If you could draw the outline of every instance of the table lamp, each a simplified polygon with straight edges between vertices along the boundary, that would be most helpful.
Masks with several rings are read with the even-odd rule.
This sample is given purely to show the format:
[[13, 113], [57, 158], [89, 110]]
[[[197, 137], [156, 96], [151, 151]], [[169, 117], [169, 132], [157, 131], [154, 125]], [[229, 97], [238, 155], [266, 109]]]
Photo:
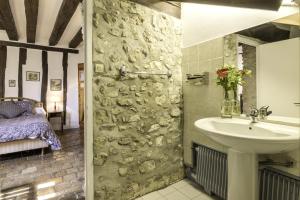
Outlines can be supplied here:
[[56, 112], [58, 110], [58, 106], [57, 103], [60, 102], [60, 96], [53, 95], [51, 98], [51, 101], [54, 102], [54, 111]]

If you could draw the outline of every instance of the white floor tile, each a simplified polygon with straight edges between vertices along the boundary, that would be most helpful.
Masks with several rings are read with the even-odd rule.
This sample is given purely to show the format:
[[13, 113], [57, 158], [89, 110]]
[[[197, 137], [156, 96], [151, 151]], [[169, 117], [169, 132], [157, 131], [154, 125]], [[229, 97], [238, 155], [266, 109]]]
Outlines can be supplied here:
[[180, 181], [168, 187], [158, 191], [150, 193], [144, 196], [137, 199], [135, 200], [213, 200], [215, 199], [211, 197], [206, 194], [196, 187], [195, 186], [191, 181], [185, 179], [185, 180]]
[[165, 196], [171, 193], [176, 191], [176, 189], [174, 187], [170, 186], [168, 187], [158, 191], [158, 193], [159, 193], [163, 196]]
[[173, 187], [177, 189], [178, 189], [185, 186], [189, 186], [190, 185], [190, 181], [189, 181], [186, 179], [183, 180], [178, 182], [172, 185], [172, 187]]
[[165, 195], [166, 200], [190, 200], [190, 198], [189, 198], [178, 191], [173, 192], [171, 193], [166, 196]]
[[161, 200], [162, 199], [162, 195], [161, 195], [157, 192], [154, 192], [150, 193], [142, 197], [143, 199], [144, 200]]
[[215, 199], [203, 193], [203, 194], [200, 195], [196, 197], [192, 198], [192, 200], [215, 200]]
[[178, 192], [179, 191], [185, 195], [186, 196], [190, 198], [194, 198], [203, 194], [200, 190], [196, 188], [191, 185], [188, 185], [178, 188]]

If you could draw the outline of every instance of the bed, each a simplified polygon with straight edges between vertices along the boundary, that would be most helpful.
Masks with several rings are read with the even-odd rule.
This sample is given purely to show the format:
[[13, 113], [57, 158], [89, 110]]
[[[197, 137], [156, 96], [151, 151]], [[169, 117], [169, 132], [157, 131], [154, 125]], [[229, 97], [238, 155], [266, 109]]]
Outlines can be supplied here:
[[42, 103], [30, 99], [24, 98], [7, 97], [0, 99], [0, 155], [36, 149], [43, 149], [50, 146], [51, 150], [61, 150], [61, 144], [58, 138], [47, 119], [45, 110], [43, 110]]

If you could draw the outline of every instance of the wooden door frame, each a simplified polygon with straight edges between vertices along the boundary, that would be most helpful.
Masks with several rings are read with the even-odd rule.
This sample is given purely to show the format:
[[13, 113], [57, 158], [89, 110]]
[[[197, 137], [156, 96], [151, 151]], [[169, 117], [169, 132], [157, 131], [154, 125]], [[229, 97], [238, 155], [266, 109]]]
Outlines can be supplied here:
[[78, 114], [79, 124], [80, 122], [80, 91], [81, 87], [80, 74], [79, 72], [82, 71], [86, 70], [84, 68], [84, 63], [79, 63], [78, 66]]

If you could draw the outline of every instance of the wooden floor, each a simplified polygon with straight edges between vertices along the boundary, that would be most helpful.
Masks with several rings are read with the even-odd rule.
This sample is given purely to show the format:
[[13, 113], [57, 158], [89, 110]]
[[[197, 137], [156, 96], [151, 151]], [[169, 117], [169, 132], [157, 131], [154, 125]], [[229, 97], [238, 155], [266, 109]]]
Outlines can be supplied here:
[[0, 165], [0, 199], [25, 199], [23, 198], [3, 198], [4, 196], [15, 195], [17, 194], [22, 195], [26, 195], [26, 199], [35, 199], [38, 197], [50, 197], [47, 199], [84, 199], [83, 195], [84, 179], [84, 163], [83, 146], [84, 140], [83, 135], [83, 131], [75, 129], [77, 130], [67, 130], [63, 133], [57, 133], [62, 144], [62, 150], [53, 152], [49, 151], [42, 158], [40, 155], [40, 151], [33, 151], [14, 154], [6, 156], [1, 156]]

